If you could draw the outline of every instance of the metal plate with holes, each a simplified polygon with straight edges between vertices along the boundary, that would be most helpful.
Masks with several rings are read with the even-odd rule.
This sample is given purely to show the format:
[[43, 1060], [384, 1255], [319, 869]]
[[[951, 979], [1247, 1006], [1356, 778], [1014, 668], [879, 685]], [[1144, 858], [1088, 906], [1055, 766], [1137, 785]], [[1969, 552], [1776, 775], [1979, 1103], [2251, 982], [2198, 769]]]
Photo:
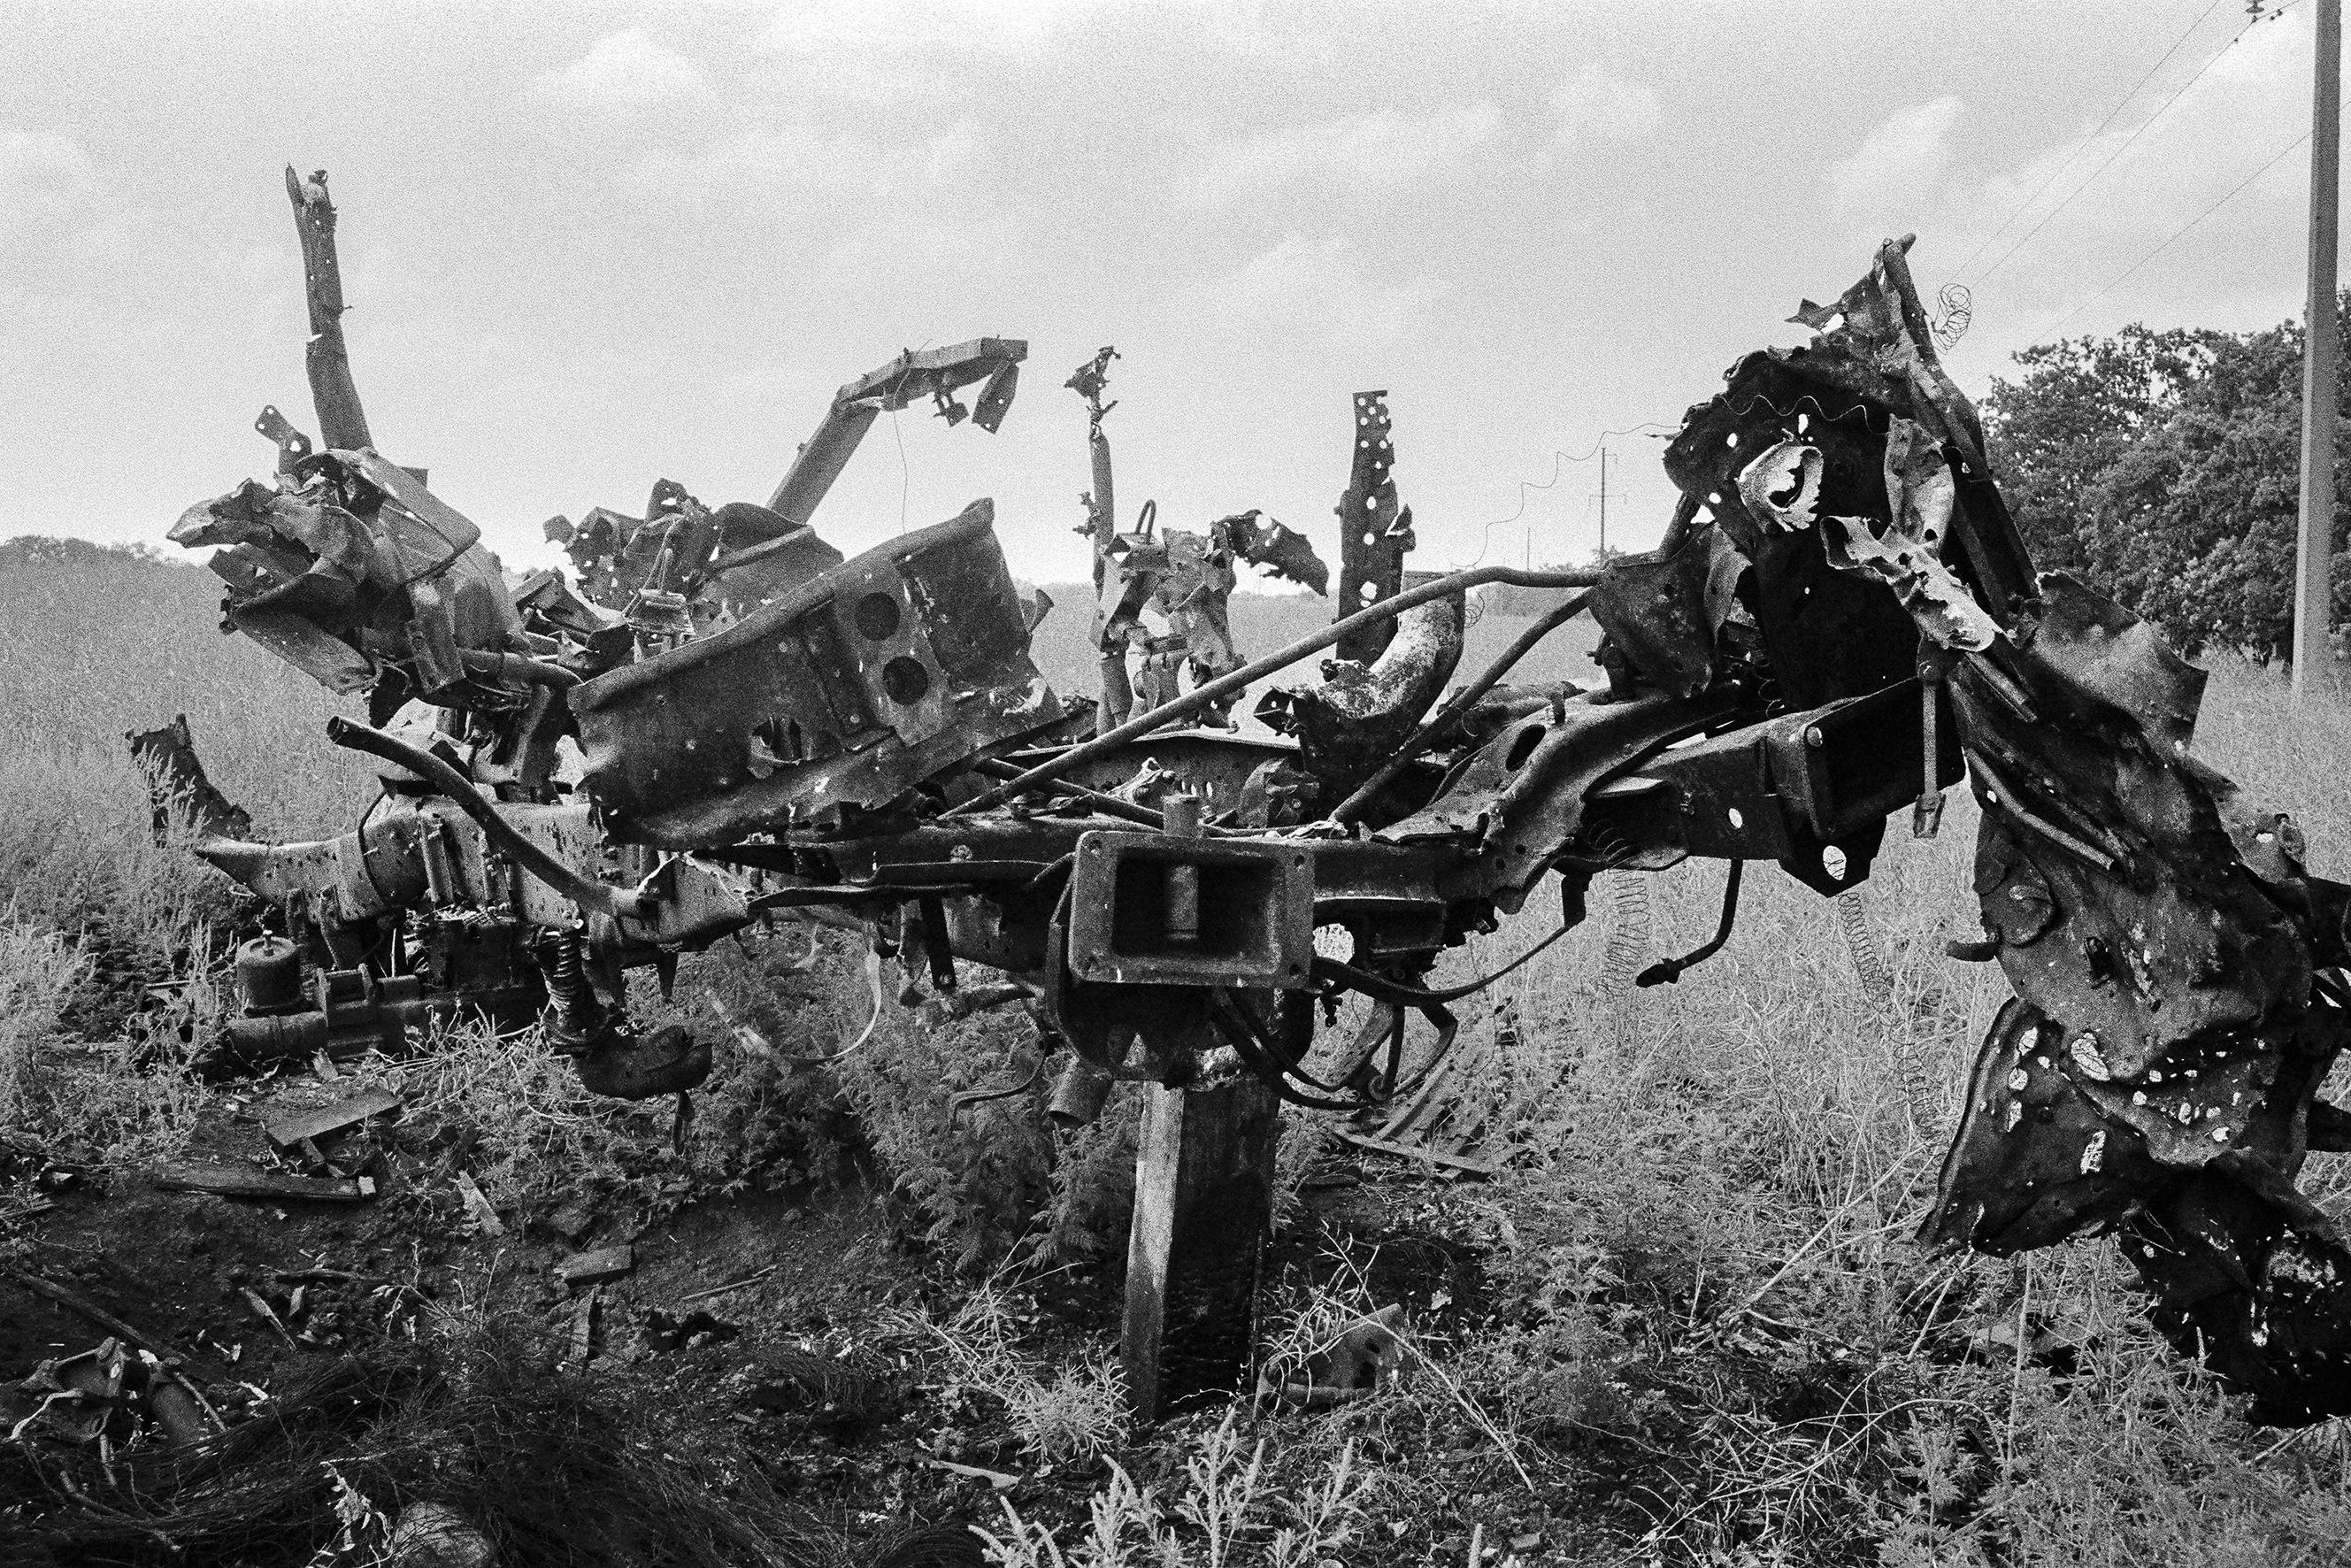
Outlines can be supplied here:
[[837, 831], [844, 809], [880, 810], [933, 774], [1057, 718], [1061, 709], [1030, 662], [1020, 607], [991, 526], [992, 507], [981, 501], [950, 522], [907, 535], [828, 570], [725, 629], [587, 682], [569, 695], [586, 761], [585, 784], [619, 835], [674, 847], [712, 847], [767, 831]]
[[[1312, 859], [1306, 845], [1280, 841], [1196, 839], [1158, 833], [1095, 831], [1081, 836], [1072, 883], [1068, 965], [1081, 979], [1101, 983], [1300, 988], [1309, 984], [1314, 921]], [[1179, 915], [1186, 881], [1194, 879], [1196, 920]]]

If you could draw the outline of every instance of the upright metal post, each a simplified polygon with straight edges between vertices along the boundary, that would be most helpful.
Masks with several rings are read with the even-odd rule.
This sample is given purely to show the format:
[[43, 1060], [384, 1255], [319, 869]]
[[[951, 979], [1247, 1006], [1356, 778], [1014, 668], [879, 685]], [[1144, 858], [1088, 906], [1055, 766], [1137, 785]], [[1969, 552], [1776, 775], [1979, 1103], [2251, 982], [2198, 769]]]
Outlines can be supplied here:
[[2331, 612], [2330, 566], [2335, 499], [2335, 465], [2339, 345], [2336, 322], [2341, 25], [2340, 0], [2318, 0], [2315, 31], [2301, 499], [2295, 599], [2292, 690], [2297, 703], [2320, 687], [2333, 659], [2328, 636]]

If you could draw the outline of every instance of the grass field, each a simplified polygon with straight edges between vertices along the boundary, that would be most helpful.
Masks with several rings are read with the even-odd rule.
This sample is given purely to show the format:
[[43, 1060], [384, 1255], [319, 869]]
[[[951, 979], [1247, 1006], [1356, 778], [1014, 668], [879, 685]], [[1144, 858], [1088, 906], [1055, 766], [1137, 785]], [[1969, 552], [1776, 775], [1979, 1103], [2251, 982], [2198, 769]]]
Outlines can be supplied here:
[[[1472, 1035], [1520, 1023], [1489, 1085], [1514, 1129], [1510, 1167], [1492, 1184], [1450, 1185], [1385, 1171], [1381, 1201], [1474, 1255], [1474, 1287], [1411, 1288], [1410, 1371], [1396, 1390], [1327, 1416], [1251, 1418], [1247, 1440], [1161, 1455], [1155, 1481], [1172, 1509], [1325, 1501], [1319, 1549], [1335, 1562], [1995, 1564], [2317, 1564], [2351, 1561], [2351, 1441], [2339, 1422], [2292, 1436], [2247, 1427], [2229, 1400], [2153, 1336], [2111, 1245], [2089, 1240], [2012, 1262], [1927, 1254], [1912, 1243], [1973, 1047], [2005, 992], [1996, 968], [1947, 960], [1944, 938], [1974, 931], [1972, 806], [1958, 800], [1938, 840], [1913, 843], [1896, 824], [1873, 880], [1840, 907], [1771, 874], [1755, 879], [1729, 950], [1669, 990], [1632, 992], [1623, 981], [1649, 954], [1685, 951], [1711, 928], [1723, 871], [1702, 863], [1603, 884], [1590, 926], [1536, 958], [1464, 1014]], [[371, 791], [319, 733], [329, 699], [243, 641], [220, 636], [206, 573], [106, 551], [39, 552], [0, 549], [0, 1114], [59, 1113], [37, 1082], [72, 1036], [86, 956], [160, 977], [183, 951], [202, 880], [147, 844], [145, 804], [120, 737], [185, 712], [218, 781], [273, 836], [341, 831]], [[2198, 750], [2304, 826], [2315, 872], [2351, 874], [2351, 716], [2337, 701], [2294, 713], [2274, 674], [2229, 664], [2214, 669]], [[940, 1240], [986, 1206], [980, 1151], [952, 1173], [907, 1130], [982, 1144], [998, 1120], [955, 1118], [946, 1098], [981, 1070], [937, 1067], [942, 1038], [895, 1018], [845, 1085], [848, 1110]], [[149, 1055], [78, 1061], [82, 1092], [127, 1097], [98, 1144], [135, 1154], [167, 1145], [201, 1092]], [[1284, 1288], [1292, 1338], [1367, 1310], [1395, 1281], [1395, 1256], [1309, 1271]], [[1112, 1485], [1095, 1499], [1116, 1542], [1079, 1562], [1154, 1563], [1153, 1531], [1176, 1530], [1179, 1561], [1206, 1563], [1197, 1529], [1153, 1521]], [[1263, 651], [1328, 618], [1325, 601], [1241, 597], [1232, 618], [1243, 651]], [[1082, 594], [1065, 593], [1038, 647], [1048, 678], [1085, 690]], [[1040, 1453], [1090, 1421], [1083, 1387], [1040, 1376], [1029, 1417]], [[997, 1526], [1008, 1561], [1050, 1562], [1088, 1527], [1061, 1514]], [[1549, 928], [1541, 904], [1447, 963], [1465, 977], [1519, 954]], [[1041, 1203], [1083, 1207], [1072, 1172], [1115, 1170], [1115, 1145], [1036, 1168]], [[1579, 638], [1526, 674], [1591, 678]], [[1473, 629], [1469, 669], [1523, 624], [1495, 616]], [[1311, 1166], [1320, 1134], [1302, 1121], [1288, 1133], [1287, 1168]], [[2324, 1156], [2306, 1179], [2338, 1207], [2346, 1183]], [[1284, 1562], [1270, 1525], [1229, 1562]], [[650, 1123], [611, 1123], [607, 1144], [664, 1137]], [[1004, 1318], [948, 1330], [1000, 1346]], [[1305, 1201], [1293, 1228], [1335, 1223]]]

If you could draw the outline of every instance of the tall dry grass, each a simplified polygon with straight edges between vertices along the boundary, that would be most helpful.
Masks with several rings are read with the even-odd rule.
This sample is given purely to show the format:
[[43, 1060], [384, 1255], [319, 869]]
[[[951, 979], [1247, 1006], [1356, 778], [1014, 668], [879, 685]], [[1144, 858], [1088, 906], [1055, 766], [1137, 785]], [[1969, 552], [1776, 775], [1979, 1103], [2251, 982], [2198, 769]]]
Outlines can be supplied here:
[[[1671, 988], [1638, 992], [1620, 982], [1650, 956], [1687, 951], [1714, 929], [1725, 872], [1694, 863], [1593, 897], [1593, 922], [1496, 987], [1497, 1009], [1469, 1015], [1468, 1044], [1513, 1017], [1519, 1037], [1485, 1085], [1518, 1156], [1491, 1191], [1495, 1327], [1456, 1349], [1455, 1371], [1548, 1487], [1573, 1490], [1630, 1467], [1645, 1477], [1614, 1549], [1663, 1562], [1953, 1563], [2318, 1563], [2351, 1560], [2351, 1447], [2339, 1422], [2296, 1437], [2246, 1427], [2234, 1402], [2152, 1333], [2130, 1273], [2108, 1241], [2088, 1239], [2013, 1261], [1931, 1254], [1914, 1242], [1976, 1045], [2007, 989], [1996, 967], [1950, 961], [1944, 939], [1977, 932], [1970, 877], [1977, 813], [1956, 791], [1940, 837], [1916, 843], [1896, 821], [1869, 883], [1835, 902], [1754, 867], [1729, 948]], [[2351, 718], [2340, 705], [2293, 712], [2278, 678], [2246, 665], [2215, 669], [2199, 751], [2306, 827], [2314, 870], [2340, 873], [2351, 858], [2351, 821], [2341, 769]], [[1549, 923], [1532, 904], [1513, 926], [1447, 961], [1454, 977], [1498, 967], [1541, 937]], [[1324, 1446], [1406, 1418], [1361, 1410], [1329, 1419]], [[1406, 1500], [1427, 1481], [1408, 1465], [1382, 1478]], [[2310, 1183], [2335, 1203], [2342, 1177], [2321, 1157]]]
[[[1546, 1486], [1590, 1505], [1597, 1558], [1716, 1563], [2310, 1563], [2351, 1560], [2351, 1449], [2336, 1426], [2290, 1438], [2245, 1427], [2230, 1401], [2153, 1336], [2111, 1245], [2090, 1240], [2013, 1262], [1928, 1256], [1912, 1241], [1974, 1047], [2004, 990], [1996, 969], [1947, 960], [1942, 939], [1973, 931], [1972, 808], [1957, 800], [1938, 841], [1913, 844], [1896, 822], [1873, 880], [1852, 897], [1862, 953], [1833, 903], [1760, 870], [1729, 950], [1667, 989], [1629, 992], [1621, 981], [1647, 954], [1687, 951], [1712, 930], [1723, 870], [1691, 864], [1593, 899], [1594, 921], [1496, 988], [1520, 1026], [1489, 1081], [1518, 1155], [1501, 1180], [1460, 1200], [1487, 1217], [1492, 1325], [1464, 1343], [1426, 1347]], [[253, 647], [212, 631], [216, 591], [201, 572], [111, 553], [40, 558], [0, 557], [0, 1105], [114, 1152], [169, 1143], [194, 1100], [152, 1023], [98, 1042], [71, 1038], [93, 991], [175, 965], [196, 975], [173, 1005], [190, 1019], [213, 1004], [194, 930], [210, 893], [183, 859], [151, 847], [143, 794], [120, 737], [187, 712], [220, 783], [273, 836], [339, 831], [369, 795], [365, 769], [323, 743], [326, 695]], [[402, 1071], [404, 1088], [434, 1103], [510, 1105], [509, 1137], [485, 1149], [517, 1191], [550, 1161], [608, 1166], [613, 1181], [669, 1181], [654, 1113], [588, 1108], [532, 1046], [457, 1041]], [[2227, 664], [2214, 670], [2198, 749], [2304, 827], [2314, 871], [2351, 873], [2351, 716], [2338, 701], [2294, 713], [2273, 674]], [[853, 1064], [871, 1101], [927, 1071], [922, 1095], [896, 1096], [954, 1133], [893, 1152], [894, 1176], [937, 1165], [933, 1218], [959, 1212], [1002, 1150], [978, 1131], [1025, 1108], [1018, 1099], [956, 1114], [947, 1095], [1017, 1071], [1011, 1043], [977, 1026], [960, 1077], [946, 1082], [913, 1032], [893, 1022]], [[1364, 1449], [1364, 1482], [1398, 1516], [1447, 1496], [1460, 1467], [1428, 1463], [1431, 1444], [1484, 1440], [1382, 1399], [1291, 1428], [1268, 1464], [1302, 1486], [1353, 1438], [1408, 1430], [1416, 1443]], [[1259, 652], [1326, 618], [1323, 603], [1237, 602], [1238, 638]], [[1039, 658], [1058, 683], [1086, 689], [1080, 598], [1050, 621]], [[1496, 967], [1543, 935], [1541, 904], [1450, 964], [1457, 976]], [[1571, 648], [1531, 675], [1590, 674]], [[2321, 1158], [2311, 1183], [2333, 1203], [2341, 1180]], [[1494, 617], [1472, 634], [1494, 643], [1517, 628]], [[1491, 1011], [1463, 1009], [1470, 1032], [1497, 1028]]]

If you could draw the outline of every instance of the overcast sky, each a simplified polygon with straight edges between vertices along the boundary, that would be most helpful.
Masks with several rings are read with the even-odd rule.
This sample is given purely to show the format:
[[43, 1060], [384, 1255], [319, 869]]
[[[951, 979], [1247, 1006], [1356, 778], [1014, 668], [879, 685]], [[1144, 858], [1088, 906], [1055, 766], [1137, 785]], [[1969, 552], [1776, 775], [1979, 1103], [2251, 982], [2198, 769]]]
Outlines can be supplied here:
[[[673, 476], [709, 503], [765, 497], [840, 383], [910, 347], [999, 334], [1031, 345], [1019, 400], [997, 437], [912, 411], [876, 427], [816, 521], [851, 551], [991, 495], [1015, 570], [1045, 580], [1082, 574], [1083, 409], [1060, 382], [1101, 343], [1118, 344], [1111, 419], [1123, 521], [1149, 497], [1176, 527], [1259, 506], [1331, 545], [1354, 389], [1387, 388], [1425, 565], [1581, 557], [1597, 541], [1597, 464], [1566, 464], [1610, 430], [1677, 420], [1745, 349], [1802, 336], [1782, 323], [1803, 296], [1834, 298], [1883, 235], [1916, 230], [1921, 286], [1971, 285], [1974, 321], [1949, 361], [1974, 394], [2025, 344], [2136, 321], [2248, 329], [2299, 313], [2307, 148], [2294, 151], [2134, 275], [2115, 278], [2307, 130], [2310, 0], [2249, 28], [2241, 0], [2131, 0], [2131, 4], [1536, 5], [946, 3], [291, 6], [0, 4], [0, 530], [156, 541], [183, 509], [272, 465], [250, 420], [270, 402], [308, 428], [300, 270], [281, 168], [328, 169], [341, 224], [352, 361], [378, 443], [476, 521], [511, 566], [549, 559], [539, 522], [601, 504], [637, 514], [654, 478]], [[1653, 439], [1610, 439], [1611, 540], [1649, 543], [1670, 505]]]

